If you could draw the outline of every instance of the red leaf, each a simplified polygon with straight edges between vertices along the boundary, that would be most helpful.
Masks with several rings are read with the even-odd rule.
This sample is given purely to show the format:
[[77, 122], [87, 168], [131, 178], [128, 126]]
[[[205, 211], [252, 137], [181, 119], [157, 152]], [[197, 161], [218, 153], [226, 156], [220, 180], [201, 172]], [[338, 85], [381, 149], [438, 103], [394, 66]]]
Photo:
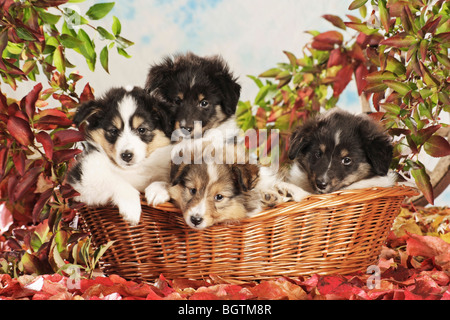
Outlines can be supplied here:
[[346, 59], [346, 55], [341, 52], [340, 48], [335, 48], [337, 49], [333, 49], [330, 53], [327, 65], [327, 68], [338, 65], [342, 65], [345, 61]]
[[78, 149], [65, 149], [67, 150], [63, 150], [55, 151], [53, 155], [53, 159], [54, 163], [60, 163], [71, 159], [76, 155], [82, 152], [82, 150]]
[[6, 166], [8, 151], [8, 149], [9, 148], [1, 146], [3, 147], [0, 147], [0, 177], [3, 176]]
[[402, 48], [408, 48], [417, 42], [416, 38], [412, 36], [404, 34], [400, 34], [396, 35], [381, 41], [379, 45], [386, 45], [391, 47]]
[[339, 16], [328, 14], [321, 16], [330, 22], [335, 26], [337, 27], [345, 30], [346, 28], [346, 27], [343, 21]]
[[355, 78], [357, 86], [358, 94], [360, 96], [367, 85], [367, 81], [365, 79], [366, 75], [369, 73], [367, 69], [364, 64], [361, 64], [356, 68], [355, 73]]
[[324, 32], [314, 37], [314, 40], [317, 41], [326, 43], [331, 44], [338, 44], [338, 45], [342, 44], [343, 40], [343, 36], [340, 32], [336, 31], [326, 31], [328, 32]]
[[424, 145], [424, 148], [426, 152], [430, 155], [434, 157], [444, 157], [450, 155], [450, 145], [448, 141], [444, 138], [438, 135], [434, 135], [426, 141]]
[[450, 244], [438, 237], [432, 236], [422, 236], [414, 234], [408, 233], [407, 246], [406, 251], [408, 255], [415, 256], [420, 256], [428, 258], [437, 257], [437, 256], [446, 255], [450, 258]]
[[423, 167], [421, 168], [411, 170], [411, 174], [412, 174], [415, 180], [417, 186], [423, 194], [428, 202], [431, 204], [435, 203], [434, 202], [434, 194], [432, 186], [430, 180], [430, 178]]
[[49, 160], [52, 160], [53, 156], [53, 142], [50, 136], [47, 132], [43, 131], [40, 131], [40, 132], [36, 134], [36, 140], [40, 143], [42, 144], [44, 151], [46, 155]]
[[38, 100], [40, 92], [42, 89], [42, 85], [43, 84], [39, 83], [28, 93], [28, 95], [23, 98], [25, 110], [26, 113], [30, 119], [34, 116], [35, 112], [35, 105], [37, 100]]
[[334, 93], [332, 94], [336, 97], [339, 96], [346, 87], [350, 81], [352, 77], [353, 69], [352, 65], [347, 65], [337, 72], [333, 85], [333, 86]]
[[83, 91], [80, 96], [80, 102], [90, 101], [91, 100], [95, 99], [92, 88], [90, 87], [89, 83], [87, 83], [84, 88]]
[[25, 170], [25, 154], [22, 152], [18, 152], [13, 154], [13, 160], [15, 167], [17, 171], [21, 176], [24, 174]]
[[75, 100], [70, 97], [70, 96], [62, 94], [53, 94], [53, 98], [60, 101], [63, 106], [69, 109], [76, 107], [78, 104]]
[[54, 134], [53, 141], [55, 146], [63, 146], [67, 144], [82, 141], [84, 140], [84, 136], [81, 132], [77, 130], [67, 129], [68, 130], [63, 130], [55, 132]]
[[312, 44], [311, 45], [313, 49], [325, 51], [329, 51], [334, 49], [334, 44], [332, 44], [324, 42], [313, 40]]
[[13, 194], [12, 200], [15, 201], [20, 200], [27, 192], [37, 181], [38, 176], [42, 172], [43, 168], [39, 167], [34, 167], [30, 169], [29, 169], [18, 182], [16, 186], [16, 188]]
[[35, 223], [40, 219], [38, 219], [43, 207], [48, 201], [52, 195], [53, 191], [53, 188], [49, 188], [41, 194], [38, 200], [34, 206], [32, 213], [33, 223]]
[[31, 144], [34, 138], [32, 131], [31, 132], [30, 124], [26, 121], [22, 119], [15, 116], [11, 116], [8, 121], [7, 124], [7, 128], [16, 141], [25, 146], [27, 146]]
[[70, 119], [69, 120], [65, 114], [64, 117], [63, 117], [51, 115], [48, 115], [41, 117], [38, 121], [39, 124], [54, 125], [56, 125], [66, 127], [71, 125], [73, 123], [72, 122]]
[[427, 33], [429, 33], [434, 34], [439, 24], [442, 17], [443, 16], [438, 16], [435, 20], [429, 19], [425, 25], [421, 29], [424, 35]]

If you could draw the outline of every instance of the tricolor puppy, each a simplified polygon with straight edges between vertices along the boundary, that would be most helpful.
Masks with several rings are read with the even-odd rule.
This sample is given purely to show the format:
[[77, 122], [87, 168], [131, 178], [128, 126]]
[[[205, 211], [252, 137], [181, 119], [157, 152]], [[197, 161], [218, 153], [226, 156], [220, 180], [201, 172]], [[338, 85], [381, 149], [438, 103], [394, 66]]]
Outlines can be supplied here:
[[335, 108], [307, 122], [296, 130], [292, 135], [290, 141], [289, 158], [294, 161], [292, 167], [287, 175], [286, 180], [311, 193], [328, 193], [342, 189], [357, 189], [373, 187], [385, 187], [392, 186], [395, 182], [395, 174], [388, 171], [392, 158], [393, 148], [390, 137], [383, 131], [382, 127], [365, 115], [354, 115], [341, 109]]
[[81, 194], [76, 200], [91, 206], [111, 203], [118, 206], [120, 212], [126, 221], [133, 225], [139, 223], [141, 212], [140, 195], [152, 181], [168, 181], [170, 169], [170, 134], [171, 128], [168, 122], [167, 107], [149, 96], [145, 90], [136, 87], [129, 91], [123, 88], [112, 89], [102, 98], [87, 102], [79, 107], [74, 118], [74, 123], [79, 126], [85, 122], [84, 131], [86, 141], [85, 150], [77, 159], [77, 164], [69, 171], [68, 182]]
[[[279, 203], [279, 198], [275, 191], [265, 187], [262, 182], [264, 178], [260, 171], [261, 167], [257, 164], [251, 163], [244, 156], [239, 158], [234, 144], [226, 150], [215, 150], [215, 155], [224, 154], [223, 158], [208, 159], [206, 153], [213, 154], [214, 152], [209, 153], [208, 147], [203, 149], [204, 162], [198, 164], [192, 163], [172, 164], [170, 173], [171, 179], [171, 185], [169, 189], [170, 196], [173, 201], [181, 210], [188, 226], [198, 230], [204, 229], [217, 223], [238, 221], [244, 218], [253, 216], [262, 211], [264, 207], [269, 207]], [[221, 161], [227, 159], [232, 161]]]
[[239, 98], [241, 88], [230, 71], [228, 66], [220, 56], [200, 57], [192, 53], [188, 53], [165, 58], [162, 63], [154, 65], [150, 68], [146, 82], [145, 88], [149, 94], [174, 105], [175, 113], [175, 129], [181, 129], [185, 135], [193, 135], [195, 131], [197, 137], [199, 133], [203, 134], [206, 130], [215, 128], [224, 132], [228, 130], [231, 135], [237, 131], [235, 113]]

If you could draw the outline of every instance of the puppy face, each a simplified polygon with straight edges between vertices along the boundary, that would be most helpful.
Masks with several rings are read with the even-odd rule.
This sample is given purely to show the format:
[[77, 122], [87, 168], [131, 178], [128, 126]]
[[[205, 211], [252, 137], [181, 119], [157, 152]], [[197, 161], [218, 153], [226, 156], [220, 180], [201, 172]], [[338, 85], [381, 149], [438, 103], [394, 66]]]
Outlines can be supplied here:
[[195, 164], [172, 166], [172, 185], [170, 192], [172, 198], [180, 208], [182, 212], [187, 225], [194, 229], [201, 230], [220, 222], [238, 220], [246, 217], [247, 213], [256, 209], [256, 204], [252, 197], [251, 189], [255, 186], [258, 175], [257, 167], [253, 165], [242, 165], [208, 164]]
[[[230, 72], [226, 63], [218, 56], [204, 58], [190, 53], [184, 55], [178, 55], [172, 58], [168, 57], [161, 64], [153, 66], [149, 72], [145, 88], [150, 94], [170, 103], [175, 107], [175, 129], [185, 129], [187, 134], [192, 134], [194, 130], [205, 130], [216, 127], [235, 113], [240, 94], [240, 86]], [[193, 128], [197, 120], [199, 127]]]
[[86, 140], [104, 151], [115, 165], [122, 168], [129, 168], [137, 165], [145, 159], [157, 148], [171, 144], [163, 129], [168, 126], [164, 121], [164, 117], [155, 100], [151, 99], [142, 89], [136, 88], [129, 92], [124, 89], [114, 89], [109, 91], [104, 98], [88, 102], [79, 107], [73, 121], [78, 125], [85, 121], [88, 123], [85, 129]]
[[386, 175], [392, 158], [392, 146], [389, 138], [369, 117], [356, 116], [341, 110], [336, 109], [307, 123], [297, 129], [291, 137], [289, 153], [290, 159], [295, 159], [295, 163], [307, 174], [311, 188], [317, 193], [328, 193], [341, 189], [361, 180], [377, 175]]

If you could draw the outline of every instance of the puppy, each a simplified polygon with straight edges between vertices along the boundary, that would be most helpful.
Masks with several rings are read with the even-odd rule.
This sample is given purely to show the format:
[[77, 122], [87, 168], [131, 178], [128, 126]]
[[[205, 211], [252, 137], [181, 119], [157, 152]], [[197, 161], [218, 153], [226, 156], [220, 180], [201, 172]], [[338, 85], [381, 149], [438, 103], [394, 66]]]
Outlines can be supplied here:
[[[219, 148], [214, 150], [208, 149], [212, 144], [206, 143], [200, 151], [203, 155], [203, 162], [196, 164], [192, 162], [176, 164], [172, 162], [171, 171], [171, 185], [169, 192], [173, 201], [182, 211], [186, 224], [194, 229], [201, 230], [218, 223], [237, 221], [244, 218], [254, 216], [260, 212], [266, 207], [272, 206], [278, 203], [278, 198], [273, 191], [263, 188], [260, 172], [260, 165], [250, 162], [246, 156], [240, 157], [235, 145], [227, 144], [224, 150]], [[219, 155], [224, 156], [219, 158], [213, 158]], [[196, 157], [193, 151], [192, 158]]]
[[[288, 154], [293, 163], [286, 176], [285, 180], [308, 192], [317, 194], [328, 193], [342, 189], [357, 189], [373, 187], [387, 187], [395, 184], [396, 177], [394, 172], [389, 172], [389, 168], [393, 155], [393, 148], [390, 138], [378, 124], [365, 115], [354, 115], [341, 109], [335, 108], [307, 122], [296, 130], [291, 136]], [[295, 191], [285, 187], [285, 192], [295, 193]]]
[[[77, 159], [77, 163], [70, 171], [68, 175], [68, 181], [81, 195], [75, 199], [90, 206], [104, 205], [110, 203], [116, 205], [124, 219], [132, 225], [138, 224], [141, 212], [140, 195], [152, 181], [168, 180], [170, 168], [170, 136], [171, 127], [168, 120], [167, 107], [149, 96], [144, 89], [135, 87], [130, 92], [123, 88], [110, 89], [103, 98], [87, 102], [79, 107], [74, 117], [74, 123], [83, 128], [86, 140], [85, 150]], [[85, 127], [80, 125], [86, 123]]]
[[200, 57], [192, 53], [188, 53], [165, 58], [162, 63], [151, 66], [146, 81], [145, 88], [149, 94], [173, 105], [175, 110], [175, 128], [183, 131], [184, 135], [197, 136], [204, 134], [209, 129], [218, 129], [225, 136], [234, 136], [238, 128], [236, 124], [235, 112], [239, 100], [241, 87], [230, 71], [226, 62], [220, 56]]

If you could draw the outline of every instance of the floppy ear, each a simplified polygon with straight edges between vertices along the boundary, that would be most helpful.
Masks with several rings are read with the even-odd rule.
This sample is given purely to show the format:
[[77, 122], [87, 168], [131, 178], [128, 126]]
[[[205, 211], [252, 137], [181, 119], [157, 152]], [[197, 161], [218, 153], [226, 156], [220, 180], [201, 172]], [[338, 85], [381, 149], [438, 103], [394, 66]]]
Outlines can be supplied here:
[[259, 168], [257, 165], [249, 164], [234, 164], [231, 168], [235, 185], [241, 190], [246, 192], [252, 189], [256, 186], [259, 175]]
[[73, 119], [74, 124], [79, 127], [84, 121], [87, 121], [90, 128], [95, 128], [98, 124], [99, 119], [103, 116], [103, 110], [99, 102], [95, 100], [90, 101], [86, 102], [79, 106]]
[[237, 83], [237, 79], [231, 73], [228, 66], [224, 60], [219, 56], [214, 56], [209, 59], [212, 64], [213, 72], [214, 72], [213, 77], [215, 77], [219, 83], [220, 89], [223, 95], [223, 102], [222, 100], [223, 111], [228, 115], [232, 115], [235, 113], [236, 109], [240, 96], [241, 90], [241, 86]]
[[155, 65], [151, 67], [147, 76], [145, 87], [145, 91], [152, 96], [156, 97], [162, 100], [166, 100], [161, 92], [161, 87], [174, 69], [174, 61], [170, 57], [166, 57], [161, 64]]
[[293, 132], [290, 138], [289, 148], [288, 152], [288, 156], [290, 160], [293, 160], [301, 153], [307, 148], [311, 141], [310, 140], [310, 135], [311, 133], [306, 130], [305, 131], [305, 127], [300, 127], [295, 131]]
[[393, 148], [390, 137], [379, 128], [378, 125], [371, 120], [362, 121], [359, 127], [359, 131], [362, 144], [364, 150], [368, 160], [372, 167], [375, 174], [382, 176], [386, 175], [389, 169], [393, 156]]
[[189, 165], [183, 163], [179, 164], [176, 164], [172, 162], [171, 166], [170, 175], [170, 180], [173, 186], [180, 184], [186, 175], [189, 169]]

